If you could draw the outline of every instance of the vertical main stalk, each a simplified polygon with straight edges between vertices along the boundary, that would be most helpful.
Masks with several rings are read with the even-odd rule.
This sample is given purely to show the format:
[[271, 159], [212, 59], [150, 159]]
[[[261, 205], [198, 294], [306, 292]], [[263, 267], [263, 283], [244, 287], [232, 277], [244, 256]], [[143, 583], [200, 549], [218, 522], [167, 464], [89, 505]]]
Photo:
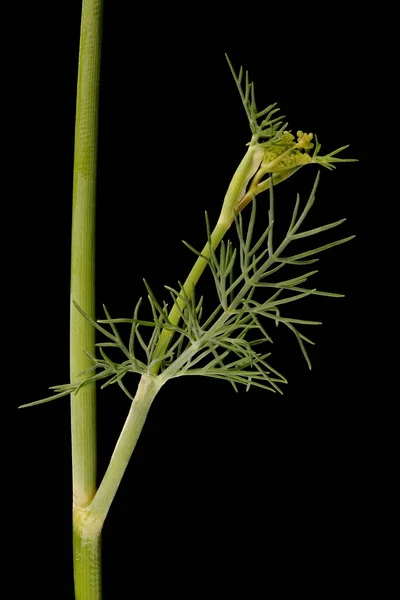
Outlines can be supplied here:
[[[91, 365], [91, 361], [82, 350], [86, 350], [94, 355], [95, 333], [93, 326], [72, 305], [72, 299], [89, 315], [94, 319], [95, 297], [95, 210], [98, 110], [100, 71], [101, 28], [103, 0], [83, 0], [82, 7], [77, 89], [74, 160], [72, 223], [71, 270], [70, 358], [70, 380], [75, 383]], [[96, 491], [96, 406], [95, 385], [84, 386], [76, 395], [71, 394], [71, 421], [73, 488], [73, 507], [74, 513], [89, 505]], [[78, 584], [76, 574], [80, 573], [79, 579], [82, 583], [82, 567], [86, 570], [87, 565], [80, 565], [80, 560], [87, 559], [82, 552], [79, 528], [74, 527], [74, 563], [76, 598], [80, 600], [100, 600], [100, 579], [89, 593], [90, 583]], [[100, 563], [99, 544], [92, 540], [95, 559], [98, 564], [94, 567], [99, 571]]]

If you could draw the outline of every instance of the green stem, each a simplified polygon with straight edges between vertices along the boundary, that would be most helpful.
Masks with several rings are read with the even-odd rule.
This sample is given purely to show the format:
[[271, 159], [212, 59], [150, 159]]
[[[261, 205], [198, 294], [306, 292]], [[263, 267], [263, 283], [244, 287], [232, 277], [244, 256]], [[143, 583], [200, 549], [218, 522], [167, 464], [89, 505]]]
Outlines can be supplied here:
[[74, 575], [76, 599], [83, 600], [100, 600], [102, 596], [101, 591], [101, 527], [96, 527], [94, 523], [90, 529], [81, 518], [79, 511], [74, 512], [73, 535], [74, 561]]
[[300, 167], [295, 167], [293, 168], [284, 170], [278, 173], [271, 174], [267, 179], [261, 181], [262, 178], [267, 171], [260, 169], [255, 176], [249, 189], [246, 194], [244, 194], [239, 203], [238, 208], [238, 213], [242, 210], [250, 203], [253, 198], [262, 192], [268, 190], [271, 186], [271, 181], [274, 187], [288, 178], [300, 169]]
[[[81, 372], [91, 367], [91, 361], [83, 351], [95, 352], [95, 332], [93, 327], [72, 305], [73, 300], [89, 315], [94, 318], [95, 289], [95, 202], [99, 87], [101, 30], [103, 0], [83, 0], [82, 9], [76, 105], [72, 222], [71, 265], [70, 363], [70, 381], [78, 381]], [[96, 491], [96, 402], [94, 385], [87, 385], [71, 398], [71, 415], [73, 494], [74, 514], [91, 503]], [[80, 569], [75, 571], [76, 600], [100, 600], [100, 556], [99, 544], [88, 553], [82, 551], [83, 543], [78, 529], [74, 525], [74, 554], [83, 557]], [[98, 581], [89, 595], [88, 589], [92, 587], [93, 571], [99, 572]]]
[[82, 508], [74, 507], [73, 516], [74, 572], [76, 600], [101, 600], [101, 533], [102, 527], [139, 437], [145, 422], [152, 403], [161, 386], [160, 381], [151, 376], [143, 375], [139, 383], [138, 388], [127, 418], [110, 461], [108, 468], [98, 489], [90, 505]]
[[140, 380], [136, 393], [126, 420], [116, 445], [108, 467], [97, 492], [91, 504], [87, 509], [88, 518], [96, 523], [103, 523], [107, 515], [132, 454], [145, 422], [152, 403], [161, 386], [160, 382], [157, 378], [147, 375], [143, 375]]
[[[182, 288], [189, 297], [193, 288], [197, 283], [204, 270], [208, 263], [205, 258], [199, 257], [195, 263], [185, 281]], [[173, 331], [163, 329], [160, 336], [154, 356], [157, 357], [166, 351], [173, 335]], [[214, 250], [223, 238], [228, 228], [225, 224], [219, 221], [211, 235], [211, 246]], [[175, 325], [180, 321], [180, 314], [184, 306], [184, 300], [177, 299], [168, 316], [170, 322]], [[201, 253], [205, 257], [210, 258], [210, 245], [207, 241]], [[161, 367], [159, 362], [153, 368], [153, 373], [156, 375]]]
[[[289, 169], [284, 172], [272, 175], [266, 180], [259, 183], [265, 172], [260, 175], [258, 170], [265, 150], [256, 145], [249, 147], [233, 177], [227, 191], [218, 221], [210, 237], [211, 245], [208, 241], [200, 253], [206, 258], [198, 257], [183, 286], [186, 296], [190, 295], [208, 263], [206, 259], [211, 257], [211, 249], [215, 250], [230, 227], [234, 219], [235, 211], [240, 212], [257, 194], [268, 189], [272, 183], [276, 185], [291, 176], [298, 168]], [[161, 334], [155, 352], [155, 357], [160, 356], [166, 351], [174, 334], [173, 331], [164, 329]], [[170, 322], [175, 326], [179, 323], [181, 312], [184, 307], [184, 301], [178, 298], [172, 308], [168, 316]], [[153, 374], [157, 374], [160, 368], [160, 362], [153, 367]], [[254, 179], [248, 191], [246, 192], [247, 185], [254, 175]]]
[[[210, 237], [211, 248], [215, 250], [230, 227], [234, 219], [235, 211], [241, 198], [245, 193], [247, 185], [258, 169], [262, 160], [264, 154], [264, 150], [258, 146], [251, 145], [248, 149], [246, 153], [234, 174], [227, 191], [218, 221]], [[205, 268], [208, 263], [206, 259], [211, 257], [211, 250], [208, 240], [201, 253], [205, 258], [199, 257], [196, 261], [187, 278], [183, 286], [186, 295], [190, 296], [193, 288], [197, 283]], [[172, 331], [164, 329], [159, 338], [155, 352], [155, 357], [159, 356], [166, 351], [173, 335]], [[180, 314], [184, 306], [184, 300], [177, 299], [168, 316], [170, 322], [175, 325], [180, 321]], [[161, 363], [157, 363], [153, 370], [154, 375], [158, 373]]]

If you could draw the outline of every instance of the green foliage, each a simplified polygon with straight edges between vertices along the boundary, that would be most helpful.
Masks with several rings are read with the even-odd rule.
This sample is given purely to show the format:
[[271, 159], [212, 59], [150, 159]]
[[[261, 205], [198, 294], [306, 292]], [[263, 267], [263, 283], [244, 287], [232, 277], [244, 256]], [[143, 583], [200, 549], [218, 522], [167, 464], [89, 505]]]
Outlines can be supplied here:
[[[169, 306], [166, 302], [160, 303], [146, 281], [147, 297], [151, 309], [152, 320], [139, 319], [140, 298], [130, 318], [112, 318], [104, 306], [106, 319], [94, 321], [75, 303], [77, 309], [107, 340], [97, 343], [98, 357], [86, 352], [93, 364], [90, 369], [81, 374], [76, 382], [52, 387], [54, 395], [23, 406], [39, 404], [77, 392], [87, 384], [101, 382], [101, 389], [116, 383], [133, 400], [123, 380], [127, 373], [157, 377], [162, 385], [171, 378], [192, 375], [218, 378], [230, 382], [236, 390], [239, 383], [248, 389], [253, 385], [278, 393], [287, 379], [267, 362], [271, 353], [258, 350], [273, 341], [267, 327], [271, 322], [288, 328], [293, 334], [309, 367], [311, 363], [305, 345], [314, 343], [299, 329], [305, 326], [319, 325], [317, 321], [304, 320], [282, 315], [281, 309], [310, 295], [340, 297], [340, 295], [303, 286], [318, 271], [310, 270], [295, 277], [275, 279], [276, 274], [287, 266], [304, 267], [316, 262], [316, 254], [350, 240], [353, 235], [295, 254], [286, 254], [290, 242], [323, 233], [343, 223], [345, 219], [309, 230], [300, 230], [314, 202], [319, 179], [319, 173], [306, 205], [300, 210], [300, 196], [296, 200], [292, 217], [285, 237], [275, 245], [274, 187], [306, 164], [318, 164], [332, 170], [337, 162], [351, 162], [355, 159], [338, 159], [337, 154], [348, 147], [342, 147], [324, 156], [319, 155], [321, 146], [313, 134], [298, 131], [296, 137], [288, 129], [275, 103], [258, 112], [253, 85], [243, 68], [236, 74], [227, 56], [228, 62], [240, 95], [249, 122], [252, 138], [248, 145], [261, 147], [264, 152], [256, 171], [236, 206], [235, 226], [237, 243], [222, 241], [217, 255], [206, 213], [206, 224], [209, 258], [185, 242], [186, 246], [208, 263], [215, 285], [217, 305], [208, 317], [203, 315], [203, 297], [197, 301], [193, 284], [189, 295], [181, 283], [177, 288], [165, 286], [174, 307], [179, 313], [179, 322], [172, 322], [169, 317]], [[269, 189], [269, 223], [259, 238], [254, 240], [254, 228], [256, 220], [256, 196]], [[130, 323], [130, 335], [127, 344], [123, 340], [116, 325]], [[116, 363], [107, 353], [110, 349], [119, 349], [124, 359]], [[246, 225], [241, 211], [251, 201], [252, 208]], [[167, 330], [172, 335], [161, 337]]]
[[[248, 119], [250, 128], [252, 135], [252, 141], [248, 144], [257, 144], [263, 146], [267, 146], [274, 142], [278, 141], [284, 133], [288, 124], [283, 121], [284, 115], [276, 116], [280, 111], [276, 103], [271, 104], [262, 110], [258, 111], [255, 99], [255, 89], [254, 82], [249, 81], [249, 73], [241, 67], [238, 74], [236, 74], [232, 65], [227, 55], [225, 55], [238, 90]], [[267, 141], [261, 142], [265, 139]]]
[[[273, 341], [267, 326], [272, 323], [287, 327], [293, 334], [310, 369], [311, 363], [305, 346], [313, 342], [301, 331], [299, 327], [318, 325], [319, 322], [284, 316], [280, 311], [288, 305], [311, 295], [338, 297], [342, 295], [318, 290], [304, 285], [317, 271], [307, 271], [295, 277], [276, 279], [276, 274], [289, 265], [301, 268], [317, 261], [316, 254], [348, 241], [354, 236], [347, 237], [298, 253], [287, 253], [288, 247], [293, 241], [314, 236], [339, 226], [345, 219], [312, 229], [302, 230], [305, 219], [314, 204], [319, 178], [318, 174], [308, 200], [301, 210], [299, 195], [296, 200], [291, 220], [284, 238], [275, 244], [274, 190], [271, 186], [269, 193], [269, 222], [260, 236], [254, 240], [254, 230], [257, 211], [255, 197], [247, 224], [240, 212], [235, 219], [237, 244], [222, 241], [218, 253], [212, 248], [209, 222], [206, 214], [207, 235], [210, 251], [210, 258], [203, 257], [212, 273], [218, 302], [211, 314], [203, 316], [203, 298], [196, 299], [194, 285], [189, 296], [181, 284], [176, 288], [165, 286], [174, 305], [179, 298], [183, 303], [180, 325], [172, 324], [168, 317], [168, 304], [159, 302], [146, 280], [147, 297], [152, 313], [152, 320], [141, 320], [138, 315], [142, 298], [137, 303], [131, 318], [112, 318], [104, 306], [106, 318], [95, 322], [76, 305], [77, 309], [106, 339], [98, 343], [99, 356], [91, 356], [93, 375], [80, 381], [52, 388], [56, 395], [30, 404], [39, 404], [77, 391], [88, 383], [100, 381], [104, 387], [117, 383], [128, 396], [132, 397], [122, 380], [128, 372], [151, 375], [155, 364], [159, 363], [159, 377], [162, 384], [172, 378], [193, 375], [217, 378], [230, 382], [236, 390], [239, 383], [249, 389], [252, 385], [279, 393], [286, 379], [266, 360], [272, 353], [258, 350]], [[173, 340], [161, 355], [154, 351], [163, 329], [173, 332]], [[122, 339], [116, 325], [130, 323], [130, 335], [127, 344]], [[108, 348], [120, 349], [124, 360], [116, 363], [106, 353]], [[185, 242], [192, 251], [202, 257], [201, 253]], [[260, 291], [263, 298], [259, 300]]]
[[284, 121], [285, 115], [279, 115], [280, 110], [275, 102], [258, 112], [255, 97], [255, 84], [249, 80], [249, 73], [241, 67], [237, 75], [227, 55], [226, 57], [237, 87], [249, 122], [252, 138], [248, 145], [256, 145], [265, 148], [265, 153], [262, 168], [263, 173], [276, 173], [297, 168], [307, 164], [318, 164], [329, 169], [335, 168], [335, 163], [342, 162], [355, 162], [356, 159], [338, 158], [337, 154], [348, 148], [348, 145], [343, 146], [324, 156], [319, 155], [321, 145], [315, 137], [315, 146], [312, 140], [314, 135], [297, 131], [297, 139], [287, 128], [289, 123]]

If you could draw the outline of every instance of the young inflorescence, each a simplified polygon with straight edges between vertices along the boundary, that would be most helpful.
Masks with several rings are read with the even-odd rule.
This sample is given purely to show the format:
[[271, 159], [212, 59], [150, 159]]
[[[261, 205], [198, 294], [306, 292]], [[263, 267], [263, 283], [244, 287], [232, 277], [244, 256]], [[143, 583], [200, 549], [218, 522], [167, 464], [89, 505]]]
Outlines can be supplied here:
[[[316, 325], [320, 322], [282, 316], [281, 310], [283, 306], [311, 295], [338, 297], [342, 295], [321, 291], [303, 285], [318, 271], [312, 270], [295, 277], [276, 281], [273, 276], [288, 265], [302, 267], [317, 262], [316, 254], [350, 240], [354, 235], [296, 254], [286, 254], [287, 248], [292, 241], [313, 236], [339, 226], [345, 219], [309, 230], [301, 230], [305, 219], [314, 203], [319, 179], [318, 174], [307, 202], [301, 210], [298, 194], [287, 233], [277, 245], [274, 240], [274, 186], [306, 164], [318, 164], [332, 170], [337, 162], [350, 162], [355, 159], [342, 159], [335, 156], [348, 146], [342, 147], [324, 156], [319, 155], [321, 146], [312, 134], [299, 131], [295, 137], [288, 129], [275, 103], [258, 112], [255, 100], [254, 85], [242, 68], [236, 73], [228, 59], [249, 123], [252, 136], [248, 146], [257, 146], [261, 155], [258, 166], [234, 209], [237, 244], [222, 241], [217, 254], [213, 244], [207, 213], [206, 220], [208, 257], [184, 242], [193, 252], [207, 262], [213, 276], [218, 304], [206, 318], [203, 313], [203, 297], [197, 301], [194, 284], [188, 294], [186, 286], [179, 284], [177, 289], [165, 286], [180, 317], [178, 323], [170, 321], [167, 302], [160, 304], [146, 280], [147, 298], [151, 308], [152, 320], [139, 319], [140, 298], [130, 318], [113, 319], [104, 306], [106, 319], [95, 321], [75, 303], [76, 308], [106, 339], [96, 344], [100, 355], [94, 356], [86, 352], [93, 363], [90, 369], [81, 374], [78, 381], [52, 387], [54, 395], [23, 406], [39, 404], [77, 392], [83, 386], [100, 381], [102, 388], [117, 383], [129, 397], [133, 398], [123, 381], [127, 372], [157, 377], [161, 385], [171, 378], [189, 375], [207, 376], [229, 381], [237, 391], [237, 384], [242, 384], [248, 388], [255, 386], [279, 393], [286, 379], [266, 361], [271, 352], [259, 352], [260, 347], [272, 342], [267, 323], [271, 321], [286, 327], [293, 333], [310, 368], [311, 363], [304, 343], [314, 343], [300, 331], [299, 326]], [[254, 228], [256, 220], [256, 196], [269, 189], [269, 222], [260, 237], [254, 241]], [[123, 322], [131, 325], [129, 340], [125, 343], [116, 327]], [[117, 363], [106, 354], [110, 347], [122, 351], [123, 360]], [[251, 202], [251, 212], [246, 225], [241, 210]], [[260, 288], [268, 296], [259, 301]], [[164, 347], [162, 334], [169, 331]]]

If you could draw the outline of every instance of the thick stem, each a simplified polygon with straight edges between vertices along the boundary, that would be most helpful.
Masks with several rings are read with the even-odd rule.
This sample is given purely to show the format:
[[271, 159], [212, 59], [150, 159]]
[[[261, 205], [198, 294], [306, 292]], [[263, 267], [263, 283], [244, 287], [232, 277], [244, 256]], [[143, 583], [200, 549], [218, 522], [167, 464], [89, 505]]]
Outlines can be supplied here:
[[[94, 319], [95, 243], [95, 201], [99, 78], [100, 72], [100, 48], [102, 0], [83, 0], [78, 72], [74, 161], [71, 263], [71, 304], [70, 327], [70, 380], [75, 383], [79, 378], [81, 372], [93, 365], [85, 354], [84, 349], [94, 354], [94, 328], [77, 310], [72, 303], [72, 299], [89, 315]], [[71, 400], [72, 457], [74, 506], [83, 507], [90, 503], [94, 495], [96, 487], [96, 426], [95, 385], [86, 385]]]
[[101, 600], [102, 595], [101, 590], [101, 527], [94, 524], [90, 527], [83, 520], [79, 509], [74, 510], [73, 536], [74, 562], [75, 596], [76, 600]]
[[[76, 107], [73, 190], [71, 263], [70, 364], [70, 381], [75, 382], [81, 377], [80, 373], [91, 367], [91, 361], [82, 350], [95, 354], [94, 328], [73, 306], [73, 300], [89, 315], [94, 319], [95, 289], [95, 206], [96, 172], [101, 30], [103, 0], [83, 0], [82, 9]], [[101, 600], [100, 530], [94, 535], [83, 535], [76, 517], [83, 508], [89, 505], [96, 492], [96, 408], [95, 385], [87, 385], [71, 398], [71, 420], [74, 526], [74, 572], [76, 600]]]

